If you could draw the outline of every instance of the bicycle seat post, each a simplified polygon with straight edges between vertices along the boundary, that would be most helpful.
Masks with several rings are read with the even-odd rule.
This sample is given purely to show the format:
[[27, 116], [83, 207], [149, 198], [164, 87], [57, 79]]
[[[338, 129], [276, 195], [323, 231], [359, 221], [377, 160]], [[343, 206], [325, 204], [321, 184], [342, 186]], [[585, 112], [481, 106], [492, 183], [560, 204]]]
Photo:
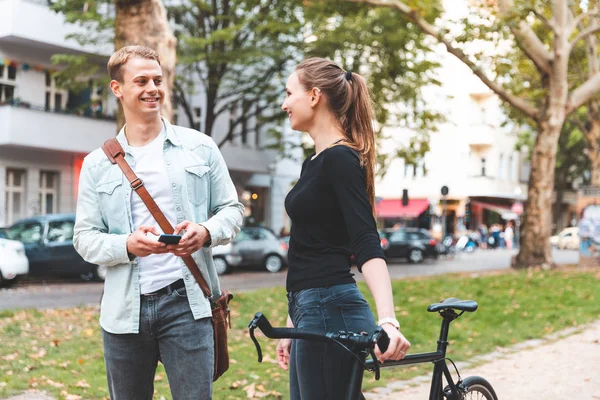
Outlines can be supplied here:
[[454, 320], [460, 316], [452, 309], [446, 309], [439, 312], [442, 317], [442, 322], [440, 330], [440, 334], [438, 342], [437, 350], [442, 351], [445, 356], [447, 348], [448, 343], [448, 339], [450, 323]]

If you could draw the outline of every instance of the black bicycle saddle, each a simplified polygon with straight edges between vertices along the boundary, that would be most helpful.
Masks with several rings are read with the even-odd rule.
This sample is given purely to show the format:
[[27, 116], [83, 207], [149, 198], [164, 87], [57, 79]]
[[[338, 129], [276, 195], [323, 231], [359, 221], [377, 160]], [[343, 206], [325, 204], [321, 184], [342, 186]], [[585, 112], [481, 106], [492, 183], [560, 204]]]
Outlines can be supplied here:
[[477, 310], [478, 306], [477, 302], [472, 300], [461, 300], [457, 298], [448, 298], [439, 303], [435, 303], [430, 305], [427, 309], [428, 312], [435, 312], [440, 311], [446, 309], [451, 309], [464, 311], [469, 312], [473, 312]]

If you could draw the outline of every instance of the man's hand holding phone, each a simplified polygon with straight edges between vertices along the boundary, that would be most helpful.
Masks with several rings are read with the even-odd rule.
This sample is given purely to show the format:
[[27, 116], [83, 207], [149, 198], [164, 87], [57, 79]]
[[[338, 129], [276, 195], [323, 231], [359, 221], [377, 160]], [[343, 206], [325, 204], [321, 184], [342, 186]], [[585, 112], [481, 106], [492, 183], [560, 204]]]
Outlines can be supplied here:
[[127, 252], [139, 257], [145, 257], [152, 254], [163, 254], [170, 251], [168, 247], [165, 243], [161, 243], [151, 236], [147, 236], [148, 232], [158, 237], [161, 233], [158, 229], [152, 226], [145, 225], [141, 226], [126, 239]]
[[210, 239], [210, 234], [206, 228], [199, 224], [187, 220], [182, 222], [175, 227], [174, 234], [178, 235], [185, 230], [185, 232], [178, 244], [168, 245], [167, 249], [174, 254], [182, 257], [191, 255], [203, 247], [206, 242]]

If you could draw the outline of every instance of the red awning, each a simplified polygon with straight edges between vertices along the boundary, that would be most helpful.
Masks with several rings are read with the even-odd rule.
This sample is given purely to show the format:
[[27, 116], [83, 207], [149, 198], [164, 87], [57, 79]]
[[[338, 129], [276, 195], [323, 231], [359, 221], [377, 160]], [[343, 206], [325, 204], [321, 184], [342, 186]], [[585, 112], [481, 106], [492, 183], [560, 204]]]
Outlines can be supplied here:
[[416, 218], [425, 211], [426, 211], [429, 206], [429, 200], [425, 199], [409, 199], [408, 206], [402, 206], [402, 199], [383, 199], [376, 204], [376, 213], [378, 217], [383, 218], [405, 217], [406, 218]]

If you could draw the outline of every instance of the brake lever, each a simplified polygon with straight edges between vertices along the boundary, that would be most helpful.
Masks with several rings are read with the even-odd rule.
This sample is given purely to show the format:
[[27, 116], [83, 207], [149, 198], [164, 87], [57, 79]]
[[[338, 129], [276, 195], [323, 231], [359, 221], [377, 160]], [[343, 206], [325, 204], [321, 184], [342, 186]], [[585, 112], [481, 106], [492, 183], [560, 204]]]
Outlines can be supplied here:
[[262, 362], [262, 351], [259, 343], [254, 334], [254, 330], [257, 328], [259, 320], [264, 316], [260, 313], [257, 313], [254, 318], [249, 324], [249, 334], [251, 338], [255, 345], [257, 351], [258, 357], [258, 363]]
[[374, 363], [373, 372], [375, 372], [375, 379], [378, 380], [380, 379], [380, 363], [375, 353], [375, 346], [379, 344], [380, 350], [382, 353], [386, 351], [389, 343], [389, 339], [386, 333], [381, 327], [377, 327], [371, 338], [372, 345], [369, 349], [370, 355]]

